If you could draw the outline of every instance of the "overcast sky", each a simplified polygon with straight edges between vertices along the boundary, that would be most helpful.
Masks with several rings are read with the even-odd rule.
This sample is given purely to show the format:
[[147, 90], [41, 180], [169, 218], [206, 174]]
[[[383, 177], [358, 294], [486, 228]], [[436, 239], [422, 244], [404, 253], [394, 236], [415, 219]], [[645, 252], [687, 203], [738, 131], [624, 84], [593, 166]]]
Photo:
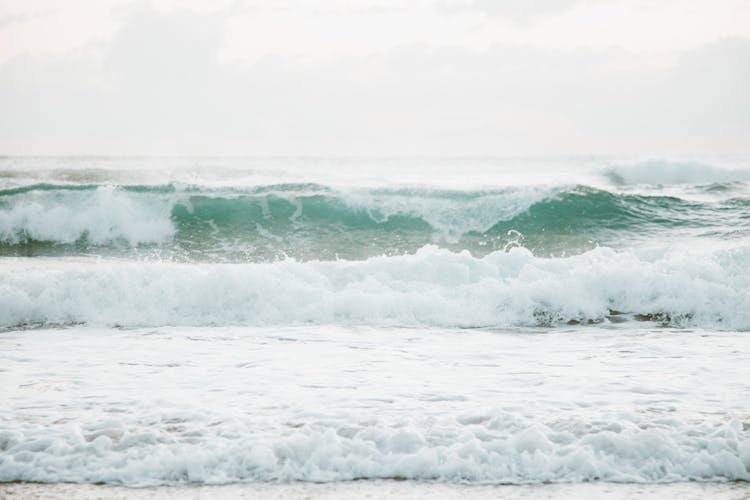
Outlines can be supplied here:
[[404, 155], [629, 154], [750, 154], [750, 0], [234, 0], [228, 1], [0, 0], [0, 154], [293, 155]]

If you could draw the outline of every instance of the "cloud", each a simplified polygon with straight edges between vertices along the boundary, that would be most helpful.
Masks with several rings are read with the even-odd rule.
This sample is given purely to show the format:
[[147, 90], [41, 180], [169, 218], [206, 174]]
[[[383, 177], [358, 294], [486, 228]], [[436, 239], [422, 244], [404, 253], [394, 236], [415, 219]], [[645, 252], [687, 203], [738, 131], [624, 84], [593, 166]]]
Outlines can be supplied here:
[[20, 14], [16, 15], [9, 14], [7, 15], [0, 15], [0, 29], [2, 29], [13, 24], [25, 22], [29, 16], [24, 14]]
[[0, 152], [8, 154], [409, 154], [641, 153], [747, 153], [750, 142], [750, 57], [750, 38], [732, 38], [673, 55], [673, 63], [622, 49], [555, 49], [513, 44], [495, 44], [485, 50], [414, 43], [376, 54], [343, 56], [315, 61], [282, 55], [268, 55], [251, 62], [222, 62], [226, 15], [140, 8], [132, 12], [102, 51], [82, 50], [61, 55], [25, 55], [0, 66]]
[[532, 1], [524, 0], [437, 0], [436, 7], [438, 11], [448, 14], [453, 14], [471, 12], [477, 12], [492, 17], [505, 18], [517, 23], [526, 24], [539, 18], [562, 13], [584, 0], [536, 0]]

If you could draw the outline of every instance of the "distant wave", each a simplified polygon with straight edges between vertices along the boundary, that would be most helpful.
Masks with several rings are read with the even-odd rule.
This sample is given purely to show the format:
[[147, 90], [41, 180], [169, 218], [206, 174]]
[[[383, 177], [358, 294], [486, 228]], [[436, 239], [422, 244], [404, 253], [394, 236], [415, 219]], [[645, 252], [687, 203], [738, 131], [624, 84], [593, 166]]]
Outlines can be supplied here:
[[103, 262], [97, 263], [10, 259], [0, 271], [0, 316], [3, 328], [78, 323], [112, 326], [336, 324], [349, 325], [459, 327], [557, 326], [566, 324], [611, 323], [640, 320], [668, 326], [748, 330], [750, 326], [750, 246], [693, 254], [684, 250], [643, 257], [602, 247], [571, 258], [537, 258], [521, 247], [480, 258], [428, 246], [412, 255], [373, 258], [363, 261], [328, 261], [298, 262], [291, 260], [258, 264], [200, 264]]
[[687, 227], [730, 237], [750, 233], [750, 203], [740, 197], [706, 204], [663, 195], [622, 194], [583, 186], [537, 187], [474, 191], [455, 191], [416, 189], [355, 189], [344, 191], [313, 184], [284, 184], [245, 189], [213, 189], [169, 185], [149, 186], [48, 185], [42, 184], [0, 191], [0, 254], [36, 256], [98, 254], [131, 256], [140, 249], [171, 260], [270, 261], [288, 257], [304, 260], [363, 259], [375, 256], [411, 253], [430, 243], [456, 251], [467, 249], [479, 256], [514, 246], [525, 246], [540, 255], [566, 255], [583, 252], [599, 245], [618, 246], [618, 241]]
[[649, 160], [637, 163], [611, 166], [604, 170], [605, 176], [618, 185], [634, 185], [638, 184], [651, 185], [699, 184], [706, 184], [740, 182], [750, 181], [750, 169], [733, 169], [720, 167], [698, 162], [661, 160]]

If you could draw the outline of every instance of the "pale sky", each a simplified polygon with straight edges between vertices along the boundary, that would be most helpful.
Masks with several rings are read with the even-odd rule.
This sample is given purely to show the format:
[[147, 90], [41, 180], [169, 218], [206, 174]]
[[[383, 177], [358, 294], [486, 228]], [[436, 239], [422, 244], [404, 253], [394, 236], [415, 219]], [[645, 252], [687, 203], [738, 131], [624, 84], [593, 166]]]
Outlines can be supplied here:
[[410, 155], [623, 154], [650, 155], [689, 154], [750, 154], [750, 0], [296, 0], [136, 1], [96, 0], [0, 0], [0, 154], [293, 155]]

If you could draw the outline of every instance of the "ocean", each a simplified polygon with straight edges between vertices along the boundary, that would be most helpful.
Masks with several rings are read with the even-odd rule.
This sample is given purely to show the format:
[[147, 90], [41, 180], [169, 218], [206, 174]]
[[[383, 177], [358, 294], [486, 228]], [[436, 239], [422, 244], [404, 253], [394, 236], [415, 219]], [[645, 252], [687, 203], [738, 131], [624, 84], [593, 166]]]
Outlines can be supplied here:
[[0, 164], [0, 482], [78, 483], [128, 487], [303, 484], [393, 480], [456, 489], [502, 485], [715, 483], [748, 486], [750, 472], [750, 159], [640, 159], [610, 157], [510, 158], [1, 158]]

